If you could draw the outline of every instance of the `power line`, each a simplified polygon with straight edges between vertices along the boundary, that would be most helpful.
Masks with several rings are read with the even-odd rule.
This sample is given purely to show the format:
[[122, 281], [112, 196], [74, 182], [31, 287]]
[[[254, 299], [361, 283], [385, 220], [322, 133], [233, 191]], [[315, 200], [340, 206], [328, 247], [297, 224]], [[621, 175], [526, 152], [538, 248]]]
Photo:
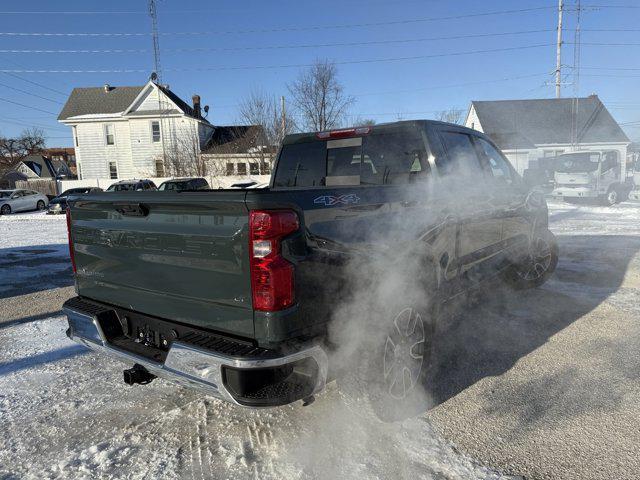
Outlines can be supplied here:
[[61, 95], [66, 96], [67, 96], [67, 94], [63, 92], [54, 89], [45, 85], [39, 83], [19, 76], [14, 73], [5, 71], [1, 73], [4, 73], [9, 76], [13, 77], [26, 82], [40, 87]]
[[[551, 29], [540, 29], [538, 30], [531, 30], [507, 32], [502, 32], [462, 35], [418, 38], [352, 42], [340, 43], [303, 44], [293, 45], [257, 46], [235, 47], [204, 47], [182, 48], [173, 48], [163, 49], [163, 52], [192, 52], [215, 51], [234, 51], [257, 50], [282, 49], [311, 48], [337, 47], [398, 44], [445, 40], [476, 38], [517, 35], [548, 32], [555, 30]], [[54, 50], [40, 49], [3, 49], [0, 53], [118, 53], [148, 53], [152, 50], [146, 49], [58, 49]]]
[[14, 87], [1, 83], [0, 82], [0, 86], [2, 86], [18, 92], [38, 98], [44, 100], [60, 105], [62, 105], [62, 102], [59, 102], [30, 92]]
[[48, 111], [24, 104], [10, 100], [2, 98], [0, 98], [0, 102], [1, 101], [8, 103], [9, 103], [23, 107], [39, 111], [53, 115], [57, 115], [56, 113]]
[[[282, 27], [267, 29], [258, 29], [215, 31], [209, 31], [163, 32], [159, 34], [163, 36], [175, 35], [182, 36], [205, 35], [241, 34], [252, 33], [268, 33], [317, 30], [360, 28], [393, 25], [400, 25], [469, 18], [530, 12], [546, 10], [554, 8], [550, 6], [543, 6], [520, 9], [505, 10], [458, 15], [399, 20], [393, 21], [330, 25], [320, 25], [298, 26]], [[0, 36], [117, 36], [148, 36], [152, 34], [148, 32], [119, 33], [99, 33], [93, 32], [71, 33], [39, 32], [0, 32]]]
[[[546, 47], [554, 44], [545, 43], [530, 45], [491, 49], [478, 50], [459, 52], [452, 52], [437, 54], [421, 55], [375, 59], [336, 61], [331, 63], [337, 65], [362, 64], [417, 60], [455, 56], [462, 56], [480, 54], [522, 50]], [[313, 64], [306, 64], [257, 65], [203, 67], [183, 68], [163, 69], [166, 71], [191, 71], [195, 72], [202, 71], [218, 71], [251, 70], [290, 68], [301, 68], [313, 66]], [[93, 69], [89, 70], [77, 69], [30, 69], [26, 70], [0, 69], [0, 73], [116, 73], [147, 73], [148, 69], [132, 68], [126, 68], [122, 69]]]
[[9, 123], [24, 126], [30, 126], [39, 128], [47, 130], [51, 130], [62, 131], [68, 132], [69, 130], [65, 128], [53, 127], [47, 126], [43, 124], [27, 122], [17, 120], [9, 117], [0, 118], [0, 123]]

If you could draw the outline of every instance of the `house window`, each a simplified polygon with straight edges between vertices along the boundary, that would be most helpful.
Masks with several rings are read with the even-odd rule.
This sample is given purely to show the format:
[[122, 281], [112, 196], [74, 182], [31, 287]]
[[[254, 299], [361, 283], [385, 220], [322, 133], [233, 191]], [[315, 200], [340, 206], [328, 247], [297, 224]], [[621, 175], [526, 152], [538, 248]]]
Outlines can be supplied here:
[[155, 162], [156, 172], [156, 176], [159, 177], [164, 177], [165, 175], [164, 161], [163, 158], [156, 158]]
[[112, 124], [106, 124], [105, 127], [105, 133], [106, 145], [113, 145], [115, 144], [115, 140], [114, 125]]
[[237, 164], [238, 174], [239, 175], [246, 175], [247, 173], [247, 167], [246, 163], [242, 162]]
[[118, 178], [117, 169], [117, 165], [115, 161], [109, 161], [109, 174], [111, 179], [116, 179]]
[[235, 164], [230, 162], [226, 163], [226, 175], [229, 176], [234, 175], [235, 173]]
[[77, 128], [76, 126], [72, 126], [72, 131], [74, 140], [74, 144], [77, 148], [79, 145], [77, 132]]
[[161, 136], [160, 125], [159, 121], [152, 121], [151, 123], [152, 137], [152, 142], [156, 143], [161, 141]]
[[252, 162], [249, 164], [250, 174], [253, 175], [258, 175], [259, 173], [259, 164], [256, 162]]
[[267, 175], [271, 173], [271, 168], [269, 162], [265, 161], [263, 161], [261, 170], [263, 175]]

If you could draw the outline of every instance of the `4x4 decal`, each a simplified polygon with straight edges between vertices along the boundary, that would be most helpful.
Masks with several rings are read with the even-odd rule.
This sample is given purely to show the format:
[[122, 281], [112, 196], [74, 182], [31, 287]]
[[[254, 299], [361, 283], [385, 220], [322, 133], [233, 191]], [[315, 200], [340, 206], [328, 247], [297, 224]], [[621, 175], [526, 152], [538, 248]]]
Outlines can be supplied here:
[[345, 204], [345, 205], [358, 203], [360, 199], [357, 195], [352, 193], [353, 194], [346, 194], [338, 196], [326, 195], [318, 197], [314, 199], [314, 204], [321, 204], [327, 206], [332, 206], [340, 204]]

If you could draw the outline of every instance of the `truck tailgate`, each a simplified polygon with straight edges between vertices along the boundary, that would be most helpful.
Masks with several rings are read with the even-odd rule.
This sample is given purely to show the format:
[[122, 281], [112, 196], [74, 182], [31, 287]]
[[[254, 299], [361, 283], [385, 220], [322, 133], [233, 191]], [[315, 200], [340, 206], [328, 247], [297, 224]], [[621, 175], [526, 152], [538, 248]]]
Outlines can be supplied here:
[[248, 216], [244, 191], [222, 191], [218, 192], [146, 192], [96, 193], [71, 200], [71, 234], [75, 251], [78, 295], [166, 319], [252, 338], [254, 330], [248, 255]]

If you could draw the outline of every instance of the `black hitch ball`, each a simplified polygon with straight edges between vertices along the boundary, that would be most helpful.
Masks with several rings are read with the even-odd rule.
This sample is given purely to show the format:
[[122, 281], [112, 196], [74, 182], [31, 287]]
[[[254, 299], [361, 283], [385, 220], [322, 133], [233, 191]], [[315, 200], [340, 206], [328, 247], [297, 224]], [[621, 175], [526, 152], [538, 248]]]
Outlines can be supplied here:
[[147, 384], [154, 380], [156, 376], [150, 373], [143, 365], [135, 364], [132, 368], [124, 370], [123, 374], [124, 378], [124, 382], [128, 385], [140, 384], [142, 385]]

